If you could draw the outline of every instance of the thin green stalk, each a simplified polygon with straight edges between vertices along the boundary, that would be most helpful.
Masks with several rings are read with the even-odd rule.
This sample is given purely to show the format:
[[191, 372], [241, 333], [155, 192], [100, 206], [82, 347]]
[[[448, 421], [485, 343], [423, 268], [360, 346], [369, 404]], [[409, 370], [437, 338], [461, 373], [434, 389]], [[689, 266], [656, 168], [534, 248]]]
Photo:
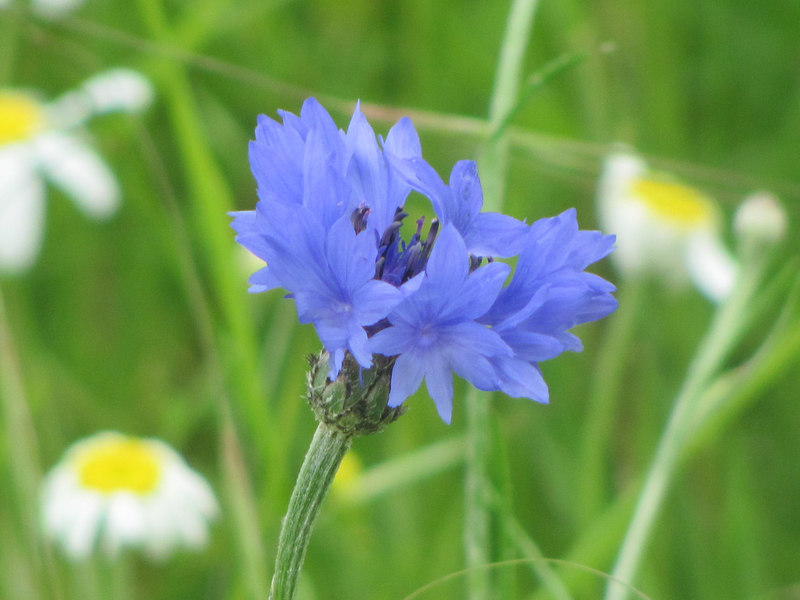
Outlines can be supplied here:
[[[19, 508], [37, 505], [38, 489], [41, 472], [38, 458], [39, 454], [32, 418], [24, 390], [20, 366], [13, 342], [5, 309], [2, 293], [0, 291], [0, 393], [4, 430], [13, 477], [13, 489]], [[33, 511], [19, 510], [30, 555], [38, 567], [40, 562], [38, 545], [37, 525]]]
[[500, 516], [501, 524], [506, 533], [512, 541], [514, 545], [526, 558], [531, 559], [530, 566], [534, 577], [541, 582], [541, 589], [545, 590], [552, 600], [571, 600], [572, 596], [564, 584], [559, 578], [537, 544], [530, 536], [507, 505], [507, 501], [501, 493], [493, 492], [491, 500], [493, 505]]
[[142, 130], [141, 139], [146, 154], [151, 159], [151, 167], [161, 185], [163, 198], [168, 212], [175, 225], [172, 229], [176, 258], [191, 312], [194, 318], [198, 334], [211, 367], [209, 371], [210, 388], [215, 399], [220, 418], [220, 441], [219, 456], [225, 496], [234, 522], [236, 537], [243, 565], [241, 573], [251, 598], [263, 598], [268, 579], [265, 569], [265, 553], [260, 535], [259, 520], [255, 497], [232, 414], [232, 404], [225, 384], [222, 361], [217, 346], [219, 342], [214, 334], [214, 322], [206, 292], [203, 287], [191, 250], [183, 217], [179, 210], [168, 174], [164, 170], [155, 145], [147, 133]]
[[644, 286], [640, 277], [621, 287], [618, 296], [620, 309], [608, 318], [608, 327], [603, 346], [598, 353], [599, 359], [594, 371], [595, 376], [587, 407], [588, 412], [584, 434], [582, 438], [581, 481], [577, 487], [580, 498], [579, 504], [585, 522], [593, 518], [603, 505], [605, 500], [606, 462], [609, 456], [609, 449], [624, 368], [637, 316], [642, 305]]
[[571, 52], [562, 55], [550, 61], [530, 76], [526, 80], [517, 100], [513, 106], [509, 107], [507, 112], [499, 122], [492, 124], [493, 133], [489, 139], [490, 144], [498, 140], [505, 132], [509, 124], [517, 114], [527, 103], [534, 94], [545, 86], [552, 80], [581, 63], [588, 57], [588, 53], [575, 53]]
[[[676, 468], [712, 442], [732, 419], [732, 413], [741, 411], [744, 404], [753, 400], [778, 378], [790, 365], [795, 364], [800, 353], [800, 322], [784, 323], [779, 319], [768, 338], [751, 359], [742, 365], [723, 375], [716, 377], [695, 402], [687, 428], [690, 428]], [[606, 563], [614, 548], [615, 543], [624, 532], [626, 521], [634, 509], [635, 491], [642, 486], [638, 484], [631, 486], [586, 527], [582, 531], [579, 539], [567, 554], [567, 561], [588, 565], [601, 565]], [[576, 578], [570, 573], [565, 573], [562, 578], [576, 594], [587, 594], [586, 580]], [[537, 593], [533, 598], [540, 600], [552, 597], [549, 593]], [[797, 305], [790, 296], [786, 307]]]
[[764, 393], [764, 389], [773, 383], [776, 378], [787, 371], [791, 365], [796, 364], [800, 351], [800, 320], [792, 314], [797, 310], [800, 282], [800, 277], [787, 300], [781, 315], [760, 347], [748, 361], [716, 379], [714, 383], [698, 401], [692, 424], [692, 438], [687, 449], [687, 454], [694, 452], [701, 446], [707, 443], [737, 412], [741, 412], [746, 404], [752, 402]]
[[230, 412], [229, 402], [224, 402], [223, 411], [220, 444], [221, 461], [225, 475], [225, 489], [228, 504], [231, 508], [231, 515], [236, 524], [235, 529], [243, 563], [242, 575], [251, 598], [263, 598], [268, 578], [265, 567], [265, 554], [262, 543], [255, 497], [242, 453], [241, 447]]
[[70, 571], [73, 578], [72, 583], [72, 597], [84, 600], [107, 600], [108, 596], [107, 590], [103, 589], [102, 580], [103, 569], [99, 566], [97, 558], [91, 555], [87, 560], [71, 565]]
[[[236, 525], [237, 540], [243, 563], [242, 575], [250, 598], [264, 598], [267, 578], [255, 500], [233, 418], [233, 409], [226, 388], [234, 391], [236, 400], [246, 410], [246, 422], [252, 426], [251, 438], [257, 445], [263, 463], [272, 464], [277, 437], [264, 430], [274, 421], [268, 417], [257, 360], [259, 354], [252, 327], [247, 318], [246, 294], [235, 269], [231, 269], [233, 242], [225, 214], [233, 205], [232, 196], [211, 152], [185, 70], [179, 63], [161, 62], [152, 69], [160, 77], [169, 114], [191, 194], [192, 222], [195, 236], [203, 241], [203, 261], [212, 280], [220, 314], [218, 318], [212, 312], [190, 251], [180, 257], [196, 313], [210, 357], [218, 369], [212, 376], [221, 417], [220, 460], [223, 465], [225, 491]], [[144, 21], [153, 36], [164, 42], [171, 42], [172, 34], [159, 0], [139, 0], [139, 7]], [[189, 248], [187, 236], [181, 236], [179, 250]], [[181, 213], [174, 211], [177, 218], [182, 221]]]
[[490, 574], [487, 569], [480, 568], [491, 562], [490, 535], [491, 508], [488, 501], [488, 494], [492, 486], [488, 473], [488, 460], [490, 452], [490, 429], [487, 422], [490, 416], [487, 394], [483, 394], [470, 386], [466, 400], [467, 436], [465, 486], [465, 518], [464, 541], [466, 563], [469, 570], [467, 574], [468, 580], [469, 598], [476, 600], [483, 600], [491, 598]]
[[[591, 567], [604, 565], [608, 563], [618, 546], [619, 540], [623, 534], [636, 499], [638, 485], [630, 485], [618, 495], [614, 501], [588, 525], [580, 529], [579, 536], [565, 554], [565, 562]], [[593, 589], [593, 582], [581, 576], [578, 570], [565, 570], [560, 573], [561, 580], [574, 596], [582, 598], [592, 598], [599, 597]], [[549, 590], [541, 589], [532, 595], [532, 600], [553, 600]]]
[[298, 581], [313, 526], [323, 501], [332, 483], [339, 466], [351, 442], [351, 438], [336, 430], [320, 423], [315, 433], [303, 463], [284, 518], [279, 538], [275, 569], [270, 591], [270, 600], [292, 600], [295, 596]]
[[29, 510], [39, 504], [39, 487], [42, 476], [38, 443], [32, 416], [24, 389], [22, 372], [5, 309], [4, 298], [0, 289], [0, 417], [3, 423], [3, 432], [7, 445], [13, 479], [11, 490], [16, 499], [23, 536], [27, 544], [26, 551], [41, 584], [40, 592], [48, 591], [53, 598], [61, 598], [61, 587], [57, 579], [52, 559], [40, 535], [36, 510]]
[[[259, 427], [259, 434], [252, 437], [261, 443], [264, 454], [269, 458], [271, 437], [263, 434], [263, 427], [272, 422], [267, 413], [257, 362], [258, 346], [249, 320], [243, 285], [231, 266], [234, 244], [225, 214], [234, 207], [232, 195], [210, 149], [210, 145], [202, 129], [203, 120], [200, 115], [185, 70], [181, 65], [162, 61], [155, 73], [159, 80], [178, 146], [191, 196], [192, 222], [196, 238], [202, 240], [203, 261], [213, 282], [216, 303], [221, 313], [220, 328], [224, 331], [218, 340], [223, 357], [230, 357], [225, 366], [231, 384], [237, 391], [237, 399], [247, 411], [248, 421]], [[145, 23], [154, 36], [168, 42], [172, 36], [159, 0], [139, 0], [140, 11]]]
[[490, 142], [485, 148], [480, 160], [485, 203], [485, 207], [490, 210], [498, 210], [502, 204], [508, 147], [507, 137], [496, 135], [507, 122], [507, 118], [513, 111], [518, 102], [520, 84], [525, 52], [528, 46], [538, 0], [513, 0], [509, 13], [497, 66], [489, 111]]
[[[469, 574], [468, 591], [470, 600], [485, 600], [492, 597], [489, 572], [480, 567], [490, 562], [490, 507], [486, 499], [491, 486], [488, 475], [489, 448], [489, 397], [471, 388], [466, 399], [467, 425], [467, 453], [465, 495], [465, 525], [464, 536], [465, 556]], [[514, 0], [510, 10], [502, 43], [489, 110], [490, 134], [481, 159], [482, 179], [486, 209], [497, 210], [502, 206], [507, 144], [505, 137], [497, 135], [506, 118], [512, 111], [517, 101], [525, 50], [528, 45], [529, 37], [538, 0]]]
[[109, 584], [110, 592], [109, 597], [113, 600], [134, 600], [138, 595], [136, 592], [136, 578], [133, 573], [135, 565], [133, 563], [130, 556], [124, 553], [116, 557], [107, 564], [106, 568], [109, 572]]
[[[625, 583], [633, 584], [642, 557], [655, 520], [683, 453], [685, 445], [689, 442], [697, 402], [724, 361], [748, 320], [749, 306], [760, 278], [761, 270], [746, 268], [731, 297], [719, 309], [691, 364], [685, 381], [679, 394], [647, 474], [612, 573], [612, 578]], [[605, 600], [625, 600], [629, 591], [621, 586], [612, 586], [606, 589]]]

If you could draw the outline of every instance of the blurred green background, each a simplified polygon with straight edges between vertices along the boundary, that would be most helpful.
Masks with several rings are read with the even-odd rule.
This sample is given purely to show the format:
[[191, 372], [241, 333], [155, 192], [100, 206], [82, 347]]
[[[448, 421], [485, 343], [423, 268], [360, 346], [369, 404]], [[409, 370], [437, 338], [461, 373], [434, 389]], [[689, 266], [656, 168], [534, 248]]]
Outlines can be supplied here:
[[[226, 210], [253, 208], [256, 198], [246, 154], [257, 114], [299, 109], [305, 96], [318, 96], [344, 128], [357, 98], [363, 101], [377, 133], [384, 133], [401, 114], [414, 115], [426, 158], [444, 175], [457, 159], [479, 157], [509, 4], [471, 0], [232, 2], [226, 0], [89, 2], [57, 21], [39, 18], [23, 2], [0, 11], [1, 85], [36, 89], [53, 98], [107, 67], [125, 65], [144, 72], [156, 85], [156, 102], [142, 117], [98, 116], [88, 126], [124, 190], [123, 208], [108, 224], [89, 222], [56, 189], [49, 189], [46, 240], [37, 264], [25, 275], [0, 279], [8, 324], [35, 433], [30, 468], [48, 469], [72, 441], [105, 428], [160, 438], [177, 448], [215, 486], [223, 507], [208, 549], [154, 565], [134, 556], [128, 598], [250, 598], [252, 585], [270, 575], [280, 520], [315, 423], [303, 400], [305, 356], [319, 348], [312, 327], [295, 325], [294, 306], [277, 292], [248, 296], [246, 278], [255, 268], [234, 245]], [[576, 206], [582, 228], [596, 229], [595, 188], [603, 157], [618, 142], [625, 143], [718, 199], [729, 222], [737, 203], [756, 188], [774, 191], [789, 212], [790, 234], [774, 266], [791, 263], [798, 250], [800, 111], [800, 2], [602, 0], [540, 3], [525, 57], [525, 76], [565, 53], [587, 53], [587, 58], [542, 86], [515, 116], [504, 207], [511, 215], [531, 221]], [[609, 320], [579, 328], [586, 350], [542, 365], [552, 393], [549, 407], [500, 396], [492, 399], [493, 473], [504, 506], [546, 555], [610, 572], [631, 506], [619, 502], [636, 491], [713, 308], [695, 290], [669, 291], [654, 280], [645, 284], [628, 317], [625, 301]], [[800, 417], [796, 351], [690, 457], [669, 495], [652, 534], [637, 587], [653, 598], [800, 598]], [[453, 425], [442, 425], [424, 391], [408, 401], [408, 413], [384, 433], [354, 442], [362, 478], [333, 490], [309, 546], [301, 597], [401, 599], [425, 584], [463, 568], [464, 409], [456, 398]], [[28, 550], [26, 521], [31, 510], [9, 484], [0, 490], [0, 598], [48, 598], [53, 592]], [[622, 382], [597, 453], [603, 465], [602, 485], [592, 507], [583, 502], [585, 442], [594, 384], [602, 373], [609, 329], [622, 317], [629, 320], [629, 341], [612, 357]], [[102, 597], [107, 561], [76, 568], [56, 553], [52, 561], [60, 599]], [[527, 564], [493, 569], [499, 597], [528, 598], [536, 589]], [[751, 355], [778, 310], [769, 303], [730, 360], [731, 366]], [[573, 566], [555, 567], [575, 584], [576, 598], [600, 598], [604, 581]], [[495, 560], [526, 557], [497, 526], [493, 539]], [[464, 598], [464, 577], [418, 597]], [[11, 483], [15, 475], [13, 447], [0, 445], [0, 475]], [[412, 458], [373, 488], [375, 470], [411, 454]], [[607, 262], [593, 270], [618, 284], [622, 300], [633, 295]], [[236, 514], [249, 518], [254, 539], [242, 544]], [[252, 514], [234, 507], [252, 486]], [[455, 115], [475, 119], [458, 128]]]

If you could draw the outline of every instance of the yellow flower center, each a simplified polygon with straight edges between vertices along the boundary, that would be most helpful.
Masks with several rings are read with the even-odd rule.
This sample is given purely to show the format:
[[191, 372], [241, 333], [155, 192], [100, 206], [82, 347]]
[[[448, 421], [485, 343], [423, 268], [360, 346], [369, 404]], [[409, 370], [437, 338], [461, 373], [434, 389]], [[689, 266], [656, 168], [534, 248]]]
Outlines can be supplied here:
[[161, 474], [160, 458], [144, 441], [133, 438], [121, 436], [113, 436], [98, 441], [91, 447], [85, 450], [78, 460], [79, 481], [85, 487], [105, 493], [112, 493], [118, 491], [129, 491], [143, 496], [151, 492], [158, 486]]
[[677, 226], [690, 227], [709, 224], [713, 221], [714, 209], [711, 200], [697, 190], [677, 183], [652, 179], [638, 178], [631, 183], [631, 192], [641, 202], [657, 217], [671, 222]]
[[44, 123], [44, 115], [41, 105], [29, 96], [18, 92], [6, 92], [0, 91], [0, 145], [28, 139], [40, 129]]

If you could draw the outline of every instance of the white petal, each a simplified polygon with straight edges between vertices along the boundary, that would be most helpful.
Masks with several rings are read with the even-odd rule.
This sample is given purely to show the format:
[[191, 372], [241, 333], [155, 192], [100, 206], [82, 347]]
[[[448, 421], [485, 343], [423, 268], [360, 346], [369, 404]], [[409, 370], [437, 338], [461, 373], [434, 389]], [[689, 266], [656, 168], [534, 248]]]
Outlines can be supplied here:
[[91, 551], [99, 528], [102, 522], [105, 505], [103, 498], [97, 493], [86, 492], [75, 502], [71, 521], [62, 535], [62, 543], [67, 554], [74, 559], [81, 559], [86, 557]]
[[32, 0], [32, 6], [34, 10], [42, 16], [49, 17], [56, 17], [72, 10], [83, 4], [83, 0]]
[[604, 231], [617, 235], [617, 249], [612, 255], [612, 259], [623, 273], [630, 276], [648, 268], [648, 258], [642, 251], [647, 248], [648, 230], [651, 220], [644, 207], [630, 198], [630, 183], [646, 171], [646, 165], [641, 159], [629, 153], [616, 153], [606, 158], [598, 188], [597, 200], [599, 217]]
[[129, 492], [115, 492], [110, 499], [106, 517], [104, 541], [104, 550], [112, 556], [116, 555], [125, 545], [140, 545], [146, 534], [146, 525], [141, 501], [133, 494]]
[[75, 201], [79, 208], [89, 216], [96, 218], [105, 218], [113, 214], [119, 203], [120, 192], [116, 180], [100, 156], [83, 141], [61, 132], [53, 132], [38, 136], [34, 141], [37, 155], [47, 176], [59, 187]]
[[34, 166], [28, 145], [14, 145], [0, 150], [0, 271], [13, 272], [21, 272], [31, 267], [40, 249], [44, 225], [45, 197], [44, 185]]
[[57, 466], [48, 474], [43, 483], [43, 489], [41, 502], [42, 506], [42, 527], [47, 534], [55, 538], [59, 537], [72, 520], [75, 503], [79, 497], [74, 476], [70, 471], [61, 466]]
[[143, 508], [147, 531], [147, 538], [145, 542], [145, 550], [153, 559], [162, 560], [168, 556], [179, 542], [176, 536], [171, 508], [167, 500], [158, 493], [143, 500]]
[[737, 275], [738, 267], [736, 262], [717, 236], [709, 232], [698, 232], [688, 240], [686, 259], [690, 276], [698, 289], [712, 301], [719, 302], [725, 299], [730, 293], [734, 285]]
[[182, 544], [189, 548], [196, 549], [203, 547], [208, 542], [208, 528], [206, 519], [191, 507], [187, 507], [182, 510], [176, 511], [174, 524], [176, 529], [177, 534]]
[[139, 112], [150, 105], [154, 94], [152, 86], [144, 76], [134, 70], [122, 68], [118, 68], [103, 72], [89, 79], [83, 84], [82, 89], [90, 99], [94, 114], [118, 111], [129, 112]]
[[213, 493], [209, 485], [204, 478], [184, 465], [181, 474], [181, 485], [186, 504], [203, 516], [209, 519], [213, 518], [219, 513], [219, 508]]

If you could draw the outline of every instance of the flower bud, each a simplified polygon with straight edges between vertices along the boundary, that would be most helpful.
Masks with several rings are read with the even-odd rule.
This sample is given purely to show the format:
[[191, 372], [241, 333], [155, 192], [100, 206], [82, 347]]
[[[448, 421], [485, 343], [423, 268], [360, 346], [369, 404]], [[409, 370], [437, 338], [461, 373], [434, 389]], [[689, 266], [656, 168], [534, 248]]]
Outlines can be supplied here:
[[394, 421], [404, 412], [403, 406], [392, 408], [387, 406], [392, 371], [394, 359], [374, 354], [374, 365], [368, 369], [362, 369], [351, 354], [347, 353], [340, 373], [333, 381], [329, 380], [329, 355], [325, 350], [318, 355], [312, 355], [309, 359], [310, 367], [307, 377], [307, 397], [318, 421], [325, 424], [349, 437], [373, 433], [381, 430]]
[[754, 193], [747, 197], [737, 210], [734, 221], [734, 228], [741, 244], [773, 245], [784, 238], [787, 227], [787, 217], [785, 211], [776, 197], [771, 192], [761, 191]]

